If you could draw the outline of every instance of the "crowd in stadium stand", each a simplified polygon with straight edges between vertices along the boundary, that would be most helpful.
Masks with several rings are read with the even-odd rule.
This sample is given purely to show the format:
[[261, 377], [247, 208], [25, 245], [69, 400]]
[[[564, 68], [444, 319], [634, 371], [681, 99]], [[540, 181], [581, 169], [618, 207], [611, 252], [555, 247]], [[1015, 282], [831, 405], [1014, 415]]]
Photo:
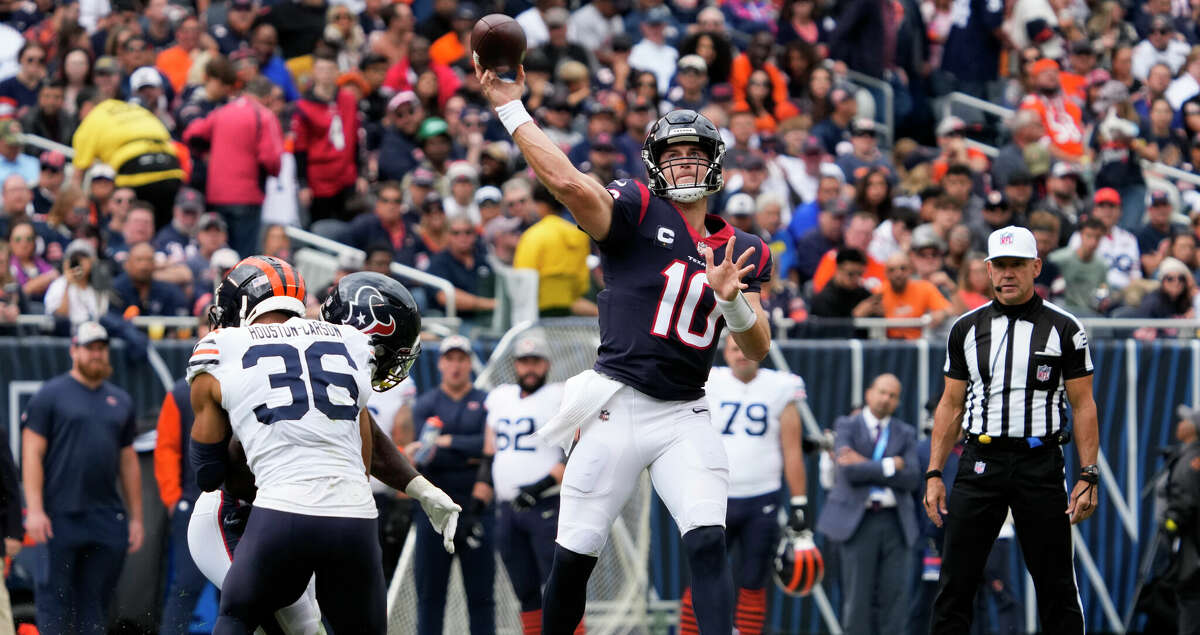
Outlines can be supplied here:
[[[562, 207], [538, 184], [480, 93], [470, 60], [470, 30], [482, 13], [513, 14], [526, 33], [527, 108], [576, 164], [600, 181], [646, 177], [640, 149], [648, 125], [671, 108], [694, 108], [715, 121], [726, 138], [725, 190], [711, 199], [711, 211], [762, 237], [775, 255], [777, 277], [763, 295], [772, 318], [801, 337], [848, 334], [828, 318], [929, 316], [933, 326], [987, 301], [991, 292], [979, 254], [991, 229], [1015, 223], [1036, 231], [1044, 263], [1037, 290], [1078, 314], [1157, 317], [1195, 316], [1200, 194], [1168, 167], [1191, 172], [1200, 156], [1200, 2], [1045, 0], [781, 0], [676, 1], [626, 0], [503, 2], [320, 0], [91, 0], [58, 2], [3, 0], [0, 17], [0, 180], [2, 184], [0, 322], [12, 323], [17, 313], [45, 313], [75, 323], [102, 315], [196, 315], [223, 269], [250, 253], [291, 254], [282, 225], [297, 225], [366, 251], [365, 262], [345, 259], [343, 272], [391, 259], [453, 282], [461, 315], [479, 324], [496, 307], [494, 262], [539, 271], [542, 315], [593, 314], [603, 278]], [[943, 105], [953, 91], [1011, 109], [1012, 114]], [[444, 293], [417, 290], [427, 315], [443, 310]], [[72, 147], [73, 155], [24, 142], [22, 132]], [[890, 337], [920, 337], [920, 329], [892, 329]]]

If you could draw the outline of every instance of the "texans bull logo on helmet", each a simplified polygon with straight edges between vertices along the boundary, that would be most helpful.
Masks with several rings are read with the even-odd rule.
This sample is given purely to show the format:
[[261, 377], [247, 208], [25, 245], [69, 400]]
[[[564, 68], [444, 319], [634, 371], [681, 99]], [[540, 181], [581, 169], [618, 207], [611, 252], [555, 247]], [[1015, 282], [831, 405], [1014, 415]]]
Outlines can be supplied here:
[[385, 306], [385, 300], [383, 295], [376, 287], [364, 285], [357, 290], [355, 300], [350, 306], [350, 313], [346, 323], [353, 326], [366, 335], [375, 335], [388, 336], [395, 332], [397, 326], [394, 318], [389, 315], [386, 323], [379, 320], [375, 313], [375, 308]]

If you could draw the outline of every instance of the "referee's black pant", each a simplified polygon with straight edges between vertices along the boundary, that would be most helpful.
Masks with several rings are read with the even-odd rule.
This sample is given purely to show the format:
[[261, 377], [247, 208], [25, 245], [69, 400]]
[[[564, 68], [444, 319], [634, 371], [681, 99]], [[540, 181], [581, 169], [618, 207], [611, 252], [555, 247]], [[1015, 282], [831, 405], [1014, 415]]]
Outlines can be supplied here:
[[1064, 476], [1064, 459], [1060, 446], [1044, 446], [1034, 449], [998, 449], [969, 444], [962, 455], [953, 489], [949, 496], [942, 564], [937, 595], [934, 602], [931, 634], [957, 635], [969, 632], [973, 616], [973, 601], [982, 579], [987, 558], [1010, 507], [1026, 565], [1034, 581], [1042, 632], [1064, 635], [1083, 635], [1083, 617], [1076, 584]]

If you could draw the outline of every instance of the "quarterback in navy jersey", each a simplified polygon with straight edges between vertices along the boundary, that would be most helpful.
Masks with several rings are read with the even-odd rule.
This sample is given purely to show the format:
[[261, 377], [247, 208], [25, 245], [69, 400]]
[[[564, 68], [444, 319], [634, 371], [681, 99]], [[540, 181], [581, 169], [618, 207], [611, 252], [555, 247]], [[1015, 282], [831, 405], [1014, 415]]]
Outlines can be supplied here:
[[747, 358], [763, 360], [770, 346], [769, 324], [759, 298], [760, 285], [771, 277], [770, 253], [761, 239], [731, 227], [723, 218], [706, 214], [706, 198], [723, 188], [722, 161], [726, 149], [718, 130], [707, 118], [691, 110], [672, 111], [654, 123], [640, 153], [650, 181], [617, 180], [605, 186], [579, 171], [534, 122], [520, 101], [524, 88], [524, 70], [518, 67], [516, 81], [501, 81], [492, 70], [476, 69], [483, 91], [541, 182], [563, 203], [600, 248], [606, 288], [599, 296], [601, 343], [596, 367], [567, 381], [561, 409], [537, 434], [550, 444], [573, 445], [563, 477], [556, 550], [543, 601], [543, 632], [549, 635], [572, 633], [584, 614], [587, 581], [617, 515], [634, 490], [641, 471], [648, 468], [654, 487], [680, 529], [693, 575], [693, 593], [697, 622], [702, 632], [732, 632], [732, 581], [725, 549], [725, 519], [730, 470], [722, 442], [712, 426], [704, 389], [722, 329], [727, 327]]

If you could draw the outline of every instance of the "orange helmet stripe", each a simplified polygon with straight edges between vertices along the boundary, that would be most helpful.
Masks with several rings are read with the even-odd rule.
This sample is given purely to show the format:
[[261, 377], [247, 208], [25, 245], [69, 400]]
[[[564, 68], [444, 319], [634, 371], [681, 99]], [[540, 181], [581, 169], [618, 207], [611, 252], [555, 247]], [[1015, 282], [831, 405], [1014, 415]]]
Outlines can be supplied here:
[[264, 272], [272, 287], [273, 295], [280, 296], [286, 295], [284, 283], [279, 274], [271, 264], [257, 257], [248, 257], [238, 264], [245, 264], [254, 266]]

